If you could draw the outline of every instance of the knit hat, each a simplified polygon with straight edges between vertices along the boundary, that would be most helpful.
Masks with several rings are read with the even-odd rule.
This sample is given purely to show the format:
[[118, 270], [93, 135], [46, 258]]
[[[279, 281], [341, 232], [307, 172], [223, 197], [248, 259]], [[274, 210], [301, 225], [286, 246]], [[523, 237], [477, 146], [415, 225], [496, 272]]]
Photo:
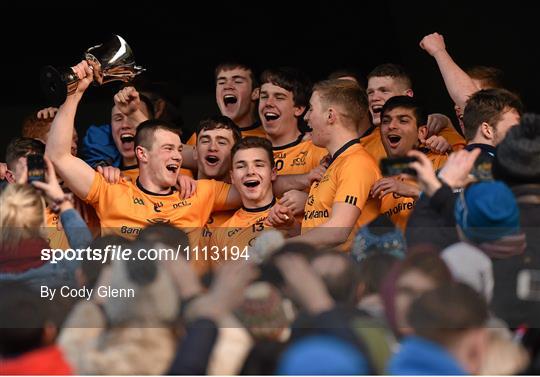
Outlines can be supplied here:
[[519, 125], [510, 129], [501, 143], [497, 147], [496, 157], [493, 163], [492, 169], [494, 178], [501, 180], [508, 184], [531, 183], [536, 183], [540, 182], [540, 114], [527, 113], [523, 115]]
[[305, 337], [291, 344], [283, 353], [278, 363], [277, 374], [282, 375], [360, 375], [369, 374], [369, 368], [365, 358], [354, 345], [336, 337], [325, 335], [306, 336]]
[[401, 231], [383, 214], [370, 223], [360, 228], [355, 237], [351, 252], [351, 256], [358, 262], [359, 262], [376, 253], [386, 253], [397, 257], [403, 259], [406, 248], [406, 242]]
[[464, 242], [461, 242], [450, 246], [443, 250], [441, 256], [447, 265], [451, 272], [454, 280], [465, 283], [473, 288], [485, 298], [486, 302], [490, 302], [493, 293], [494, 283], [493, 271], [491, 259], [481, 250], [474, 246]]
[[274, 286], [267, 282], [255, 282], [246, 289], [243, 303], [236, 312], [237, 317], [256, 340], [283, 340], [283, 337], [289, 335], [289, 326], [293, 318], [289, 319], [286, 313], [283, 299], [279, 291]]
[[460, 193], [455, 203], [455, 207], [454, 211], [456, 222], [468, 240], [478, 244], [493, 241], [501, 238], [505, 236], [518, 233], [520, 229], [520, 214], [515, 197], [509, 188], [504, 183], [497, 181], [492, 182], [483, 182], [472, 185], [464, 191]]

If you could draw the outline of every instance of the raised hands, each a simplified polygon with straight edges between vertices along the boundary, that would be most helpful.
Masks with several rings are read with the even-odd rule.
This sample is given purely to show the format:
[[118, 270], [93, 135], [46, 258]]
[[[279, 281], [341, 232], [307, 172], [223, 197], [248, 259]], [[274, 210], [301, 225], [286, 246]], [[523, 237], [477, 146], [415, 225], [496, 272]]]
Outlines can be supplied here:
[[130, 86], [122, 89], [114, 96], [114, 102], [117, 107], [124, 115], [129, 116], [135, 112], [140, 109], [141, 102], [140, 97], [138, 92], [135, 88]]
[[142, 103], [138, 91], [133, 87], [125, 87], [118, 92], [114, 97], [115, 106], [136, 126], [146, 120], [150, 118], [142, 111], [141, 107]]
[[46, 120], [53, 119], [58, 111], [58, 108], [54, 107], [49, 107], [42, 109], [37, 112], [37, 118], [40, 119]]
[[72, 195], [65, 194], [59, 183], [52, 163], [48, 157], [44, 156], [44, 160], [47, 168], [45, 174], [45, 182], [35, 181], [31, 182], [33, 186], [41, 190], [44, 194], [50, 207], [53, 212], [58, 212], [69, 208], [73, 208], [72, 199], [73, 199]]
[[[73, 72], [78, 76], [79, 80], [77, 87], [74, 94], [76, 95], [78, 100], [82, 97], [82, 95], [88, 87], [93, 81], [93, 70], [86, 60], [84, 60], [72, 68]], [[66, 97], [69, 99], [71, 96]]]
[[[452, 153], [449, 157], [446, 163], [439, 174], [439, 178], [452, 188], [455, 189], [465, 187], [474, 180], [470, 173], [474, 165], [474, 162], [481, 152], [479, 148], [470, 152], [465, 150]], [[408, 165], [417, 172], [417, 179], [421, 188], [428, 196], [432, 196], [441, 186], [442, 184], [435, 174], [431, 161], [422, 153], [418, 151], [412, 150], [407, 155], [418, 159]]]
[[474, 177], [470, 174], [476, 160], [482, 151], [478, 148], [471, 151], [462, 150], [451, 154], [439, 174], [439, 178], [453, 188], [461, 188], [465, 187], [470, 183], [474, 181]]
[[422, 39], [420, 43], [420, 47], [430, 54], [431, 56], [435, 56], [438, 52], [447, 50], [446, 48], [443, 36], [437, 33], [433, 33], [426, 36]]

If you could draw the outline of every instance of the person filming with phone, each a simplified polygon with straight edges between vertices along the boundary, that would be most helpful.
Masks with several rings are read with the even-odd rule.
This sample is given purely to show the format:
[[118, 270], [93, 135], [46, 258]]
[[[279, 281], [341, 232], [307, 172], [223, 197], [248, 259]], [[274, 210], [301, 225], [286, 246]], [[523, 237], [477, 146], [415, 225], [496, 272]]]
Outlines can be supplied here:
[[381, 202], [381, 212], [388, 216], [394, 224], [404, 231], [409, 217], [420, 194], [420, 189], [416, 181], [406, 175], [415, 175], [407, 165], [415, 159], [407, 156], [408, 152], [415, 149], [425, 153], [433, 164], [434, 169], [440, 168], [446, 161], [448, 155], [432, 153], [429, 149], [422, 147], [421, 141], [426, 139], [428, 131], [427, 126], [427, 119], [421, 107], [413, 97], [405, 96], [396, 96], [389, 99], [384, 105], [381, 111], [381, 124], [380, 129], [382, 142], [388, 157], [381, 160], [381, 170], [384, 177], [375, 182], [371, 189], [372, 198], [379, 198]]
[[[92, 235], [78, 212], [74, 209], [70, 196], [66, 195], [59, 184], [52, 163], [40, 153], [39, 142], [43, 146], [41, 142], [29, 138], [37, 148], [26, 155], [16, 158], [16, 172], [10, 176], [10, 182], [0, 195], [0, 261], [0, 282], [22, 282], [37, 290], [45, 281], [49, 287], [60, 287], [64, 285], [76, 285], [75, 272], [79, 262], [64, 260], [58, 263], [51, 263], [41, 259], [42, 250], [51, 248], [48, 237], [46, 218], [47, 211], [57, 214], [60, 218], [72, 248], [86, 247], [92, 239]], [[12, 161], [8, 157], [8, 165], [13, 168]]]

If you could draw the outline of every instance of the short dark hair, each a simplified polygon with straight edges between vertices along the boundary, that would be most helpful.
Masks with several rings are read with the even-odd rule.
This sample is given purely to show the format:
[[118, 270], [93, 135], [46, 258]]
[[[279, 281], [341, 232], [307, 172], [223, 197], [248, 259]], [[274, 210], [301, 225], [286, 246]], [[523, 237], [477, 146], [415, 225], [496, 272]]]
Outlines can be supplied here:
[[236, 69], [242, 69], [250, 72], [250, 78], [252, 82], [252, 90], [259, 87], [259, 83], [255, 71], [251, 66], [244, 62], [238, 61], [227, 61], [221, 63], [216, 66], [214, 73], [215, 80], [217, 80], [218, 76], [221, 71], [226, 71]]
[[135, 147], [140, 146], [150, 150], [152, 146], [154, 135], [157, 130], [163, 130], [171, 132], [179, 136], [180, 138], [180, 133], [178, 129], [174, 127], [174, 124], [163, 120], [157, 119], [150, 119], [141, 123], [137, 128], [135, 136]]
[[260, 137], [252, 136], [248, 136], [243, 138], [239, 141], [232, 147], [231, 154], [231, 159], [234, 159], [235, 154], [239, 151], [248, 149], [257, 148], [261, 148], [265, 150], [268, 156], [270, 162], [271, 168], [274, 168], [275, 164], [273, 153], [272, 145], [269, 140]]
[[490, 88], [495, 88], [504, 89], [506, 85], [505, 84], [504, 72], [500, 69], [495, 67], [478, 65], [467, 68], [465, 71], [471, 78], [482, 81], [484, 85]]
[[467, 330], [484, 327], [488, 318], [488, 309], [484, 298], [472, 288], [465, 284], [457, 282], [443, 285], [425, 293], [413, 302], [407, 316], [408, 321], [416, 334], [444, 346], [451, 345], [459, 334]]
[[268, 69], [263, 72], [260, 79], [261, 85], [265, 83], [270, 83], [293, 93], [293, 99], [295, 106], [301, 106], [308, 107], [311, 94], [311, 81], [303, 72], [291, 67], [279, 67], [281, 68]]
[[485, 122], [495, 128], [497, 123], [499, 122], [507, 109], [515, 109], [521, 115], [523, 112], [523, 104], [517, 95], [505, 89], [487, 89], [478, 91], [471, 96], [468, 100], [465, 107], [463, 117], [463, 122], [465, 130], [465, 136], [466, 140], [470, 140], [474, 138], [481, 124]]
[[388, 99], [383, 106], [381, 110], [381, 120], [387, 111], [388, 112], [396, 108], [404, 108], [412, 110], [416, 118], [418, 127], [427, 125], [427, 117], [423, 109], [415, 98], [408, 96], [395, 96]]
[[229, 117], [221, 115], [215, 115], [202, 120], [198, 125], [196, 131], [197, 138], [201, 131], [207, 131], [217, 129], [226, 129], [231, 131], [233, 135], [234, 143], [237, 143], [242, 137], [240, 129]]
[[10, 170], [13, 170], [15, 166], [14, 165], [19, 158], [26, 156], [29, 154], [45, 154], [45, 144], [39, 140], [31, 138], [25, 137], [18, 137], [11, 140], [6, 149], [6, 162]]
[[400, 81], [409, 89], [413, 88], [412, 87], [412, 80], [410, 75], [402, 65], [391, 63], [386, 63], [377, 66], [368, 74], [367, 78], [368, 80], [373, 77], [383, 77], [387, 76]]

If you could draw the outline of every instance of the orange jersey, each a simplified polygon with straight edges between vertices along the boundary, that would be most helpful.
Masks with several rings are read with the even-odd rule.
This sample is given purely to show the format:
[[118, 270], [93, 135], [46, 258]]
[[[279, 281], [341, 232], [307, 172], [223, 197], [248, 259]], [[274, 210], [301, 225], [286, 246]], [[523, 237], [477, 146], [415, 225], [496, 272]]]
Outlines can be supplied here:
[[[389, 217], [392, 222], [403, 232], [405, 232], [407, 223], [416, 203], [416, 198], [402, 196], [396, 193], [387, 193], [381, 200], [381, 205], [380, 212]], [[396, 175], [395, 179], [399, 179], [410, 185], [418, 187], [418, 183], [413, 180], [404, 180]]]
[[365, 132], [360, 138], [360, 143], [366, 150], [375, 160], [378, 165], [381, 159], [387, 157], [387, 154], [384, 148], [381, 137], [380, 128], [375, 126], [373, 126]]
[[271, 209], [275, 203], [275, 199], [270, 204], [262, 208], [252, 209], [242, 208], [238, 210], [225, 222], [219, 228], [215, 228], [209, 244], [217, 246], [221, 249], [226, 248], [230, 249], [235, 246], [242, 250], [247, 247], [252, 246], [254, 241], [263, 230], [268, 229], [264, 223]]
[[240, 129], [242, 137], [253, 136], [261, 137], [263, 138], [267, 138], [267, 135], [262, 125], [258, 120], [254, 124], [248, 127], [240, 127]]
[[[387, 157], [387, 154], [384, 148], [379, 127], [372, 126], [369, 130], [364, 133], [360, 138], [360, 142], [369, 153], [374, 157], [379, 165], [381, 159]], [[453, 152], [462, 149], [466, 144], [465, 139], [454, 129], [450, 129], [447, 127], [440, 132], [437, 136], [443, 136], [452, 146]], [[434, 165], [435, 166], [442, 166], [446, 162], [447, 156], [446, 154], [439, 155], [439, 154], [424, 151], [428, 156]]]
[[[122, 176], [128, 178], [131, 182], [135, 182], [139, 175], [139, 169], [137, 165], [131, 165], [133, 166], [123, 167], [120, 168]], [[180, 170], [180, 174], [189, 176], [189, 177], [193, 178], [193, 174], [190, 169], [185, 169], [181, 168]]]
[[[278, 175], [299, 174], [305, 174], [320, 164], [321, 159], [328, 155], [328, 151], [324, 148], [321, 148], [314, 145], [311, 140], [303, 140], [305, 134], [301, 134], [298, 139], [294, 142], [281, 147], [274, 147], [273, 151], [277, 173]], [[295, 217], [301, 223], [304, 214], [300, 214]], [[309, 192], [306, 188], [305, 192]]]
[[139, 170], [138, 165], [131, 165], [126, 167], [122, 166], [120, 167], [121, 173], [122, 176], [125, 177], [132, 182], [135, 182], [139, 175]]
[[273, 151], [277, 173], [278, 175], [299, 174], [305, 174], [320, 164], [320, 161], [329, 153], [326, 149], [315, 146], [311, 140], [302, 141], [304, 136], [302, 133], [296, 141], [286, 145], [277, 147], [273, 147]]
[[370, 190], [374, 183], [382, 177], [374, 158], [360, 145], [359, 140], [352, 140], [337, 151], [329, 167], [320, 182], [316, 182], [312, 185], [305, 208], [304, 217], [302, 223], [302, 235], [310, 231], [310, 230], [327, 222], [331, 216], [334, 203], [341, 202], [352, 204], [362, 211], [349, 237], [349, 241], [342, 246], [347, 247], [359, 227], [371, 221], [379, 215], [379, 200], [370, 197]]
[[462, 149], [465, 147], [466, 143], [465, 139], [461, 136], [453, 126], [449, 127], [446, 127], [439, 132], [438, 135], [444, 137], [451, 146], [453, 151], [457, 151]]
[[[69, 242], [60, 219], [60, 214], [55, 214], [47, 206], [45, 215], [46, 227], [46, 235], [51, 248], [65, 249], [70, 248]], [[86, 223], [93, 237], [99, 236], [100, 225], [99, 220], [93, 208], [76, 197], [75, 198], [74, 208], [81, 216]]]
[[199, 242], [199, 247], [207, 246], [210, 244], [210, 240], [213, 233], [215, 229], [220, 227], [228, 220], [234, 215], [235, 211], [233, 208], [233, 210], [221, 211], [213, 212], [207, 222], [203, 228], [201, 232], [201, 236]]
[[64, 250], [70, 248], [69, 243], [60, 220], [60, 214], [55, 214], [47, 207], [45, 213], [46, 227], [46, 234], [49, 244], [52, 248], [56, 248]]
[[423, 148], [418, 149], [424, 153], [432, 163], [433, 167], [433, 169], [436, 171], [442, 168], [446, 162], [448, 158], [448, 154], [440, 154], [427, 150]]
[[[260, 209], [252, 210], [243, 208], [236, 211], [218, 225], [214, 221], [211, 227], [205, 227], [199, 246], [198, 252], [192, 252], [191, 257], [194, 263], [194, 267], [199, 276], [207, 272], [220, 263], [233, 260], [239, 260], [239, 255], [242, 255], [242, 259], [246, 259], [248, 255], [247, 249], [253, 242], [260, 232], [267, 228], [264, 225], [264, 221], [267, 217], [271, 208], [275, 203], [274, 199], [271, 204]], [[222, 215], [231, 211], [217, 212]]]
[[[243, 127], [245, 128], [240, 127], [240, 129], [242, 137], [253, 136], [261, 137], [263, 138], [267, 138], [267, 135], [261, 123], [257, 121], [252, 125], [248, 127]], [[194, 132], [186, 143], [188, 145], [196, 146], [197, 136], [195, 132]]]
[[115, 233], [128, 238], [135, 238], [139, 233], [141, 229], [150, 224], [163, 223], [169, 223], [186, 231], [195, 245], [201, 229], [206, 223], [212, 211], [228, 209], [226, 205], [228, 194], [231, 186], [222, 182], [211, 180], [199, 180], [195, 194], [190, 199], [181, 199], [179, 193], [172, 190], [167, 194], [155, 194], [144, 189], [137, 180], [135, 183], [123, 179], [117, 184], [108, 184], [100, 174], [96, 173], [91, 188], [85, 200], [95, 208], [101, 222], [102, 234]]
[[[390, 217], [393, 223], [403, 231], [405, 231], [407, 223], [416, 203], [416, 199], [409, 197], [403, 197], [397, 194], [393, 193], [384, 196], [381, 201], [381, 212]], [[423, 152], [428, 158], [432, 162], [433, 168], [436, 171], [442, 168], [448, 158], [448, 154], [440, 154], [432, 152], [426, 148], [420, 148], [419, 150]], [[417, 182], [413, 180], [407, 180], [405, 183], [418, 186]]]

